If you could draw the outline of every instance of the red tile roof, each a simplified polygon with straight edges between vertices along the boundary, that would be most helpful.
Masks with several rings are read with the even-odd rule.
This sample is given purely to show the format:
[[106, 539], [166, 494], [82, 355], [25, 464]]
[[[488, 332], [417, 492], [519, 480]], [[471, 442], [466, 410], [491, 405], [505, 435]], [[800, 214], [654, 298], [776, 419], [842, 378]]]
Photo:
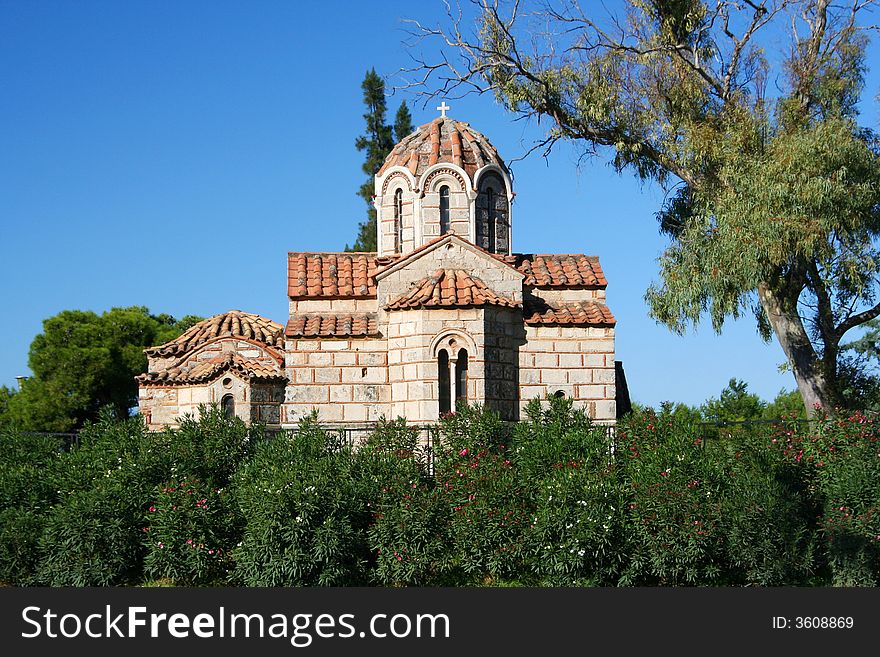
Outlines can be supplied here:
[[614, 316], [605, 304], [593, 301], [583, 301], [585, 302], [570, 303], [551, 306], [542, 302], [528, 302], [524, 309], [525, 323], [531, 325], [574, 325], [604, 327], [613, 327], [616, 323]]
[[285, 332], [288, 337], [365, 337], [378, 335], [376, 315], [365, 313], [363, 314], [344, 314], [340, 315], [326, 314], [312, 314], [298, 315], [291, 318], [288, 323]]
[[422, 307], [451, 307], [493, 305], [515, 308], [519, 308], [520, 304], [495, 292], [480, 279], [469, 275], [466, 271], [440, 269], [433, 275], [417, 281], [409, 291], [384, 307], [388, 310], [408, 309]]
[[184, 354], [212, 340], [224, 337], [240, 338], [258, 343], [271, 348], [283, 349], [283, 326], [258, 315], [246, 313], [238, 310], [231, 311], [214, 316], [196, 324], [174, 340], [159, 346], [145, 349], [146, 355], [167, 357]]
[[[376, 298], [376, 274], [404, 260], [409, 260], [450, 236], [445, 235], [433, 239], [417, 249], [402, 256], [378, 256], [374, 253], [289, 253], [288, 268], [288, 294], [291, 299], [321, 299]], [[524, 275], [523, 285], [530, 287], [569, 288], [606, 288], [607, 282], [597, 257], [580, 254], [522, 254], [502, 255], [486, 253], [498, 261], [515, 269]], [[457, 236], [475, 249], [484, 250]]]
[[523, 281], [524, 286], [545, 287], [607, 287], [607, 282], [597, 257], [580, 254], [514, 254], [506, 256], [495, 256], [500, 260], [513, 266], [527, 277]]
[[176, 366], [160, 372], [148, 372], [135, 377], [141, 385], [187, 385], [210, 382], [216, 380], [221, 374], [230, 371], [239, 375], [246, 380], [250, 381], [282, 383], [288, 381], [277, 364], [269, 365], [264, 362], [244, 358], [233, 351], [209, 360], [193, 362], [184, 366]]
[[407, 167], [414, 176], [419, 176], [432, 166], [439, 163], [449, 163], [464, 169], [472, 181], [477, 170], [489, 164], [494, 164], [506, 170], [505, 165], [495, 148], [486, 137], [472, 128], [468, 123], [460, 122], [448, 117], [439, 117], [428, 123], [423, 125], [399, 142], [387, 157], [377, 175], [381, 175], [389, 168], [395, 166]]
[[293, 299], [314, 298], [366, 298], [375, 297], [376, 293], [375, 275], [379, 264], [388, 264], [393, 258], [378, 258], [375, 253], [362, 252], [344, 253], [310, 253], [290, 252], [288, 256], [288, 296]]

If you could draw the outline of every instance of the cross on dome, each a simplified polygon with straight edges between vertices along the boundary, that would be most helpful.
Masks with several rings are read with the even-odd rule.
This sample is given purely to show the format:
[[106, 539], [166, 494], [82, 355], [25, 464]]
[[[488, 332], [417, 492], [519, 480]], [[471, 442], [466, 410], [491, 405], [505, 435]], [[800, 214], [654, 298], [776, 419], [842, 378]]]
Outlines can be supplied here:
[[447, 105], [446, 104], [444, 99], [441, 103], [442, 104], [435, 109], [439, 110], [441, 113], [441, 117], [444, 118], [446, 117], [446, 113], [451, 107]]

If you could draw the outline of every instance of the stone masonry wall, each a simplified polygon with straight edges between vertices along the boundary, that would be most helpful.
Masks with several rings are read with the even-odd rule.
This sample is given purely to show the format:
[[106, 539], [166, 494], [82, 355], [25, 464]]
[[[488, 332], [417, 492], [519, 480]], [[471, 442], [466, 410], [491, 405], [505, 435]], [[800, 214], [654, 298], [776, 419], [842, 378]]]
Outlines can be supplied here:
[[552, 326], [525, 326], [526, 344], [521, 348], [519, 356], [521, 407], [537, 396], [542, 400], [558, 391], [575, 399], [578, 406], [585, 407], [592, 418], [604, 422], [613, 422], [616, 416], [615, 397], [614, 329]]
[[383, 414], [387, 415], [387, 406], [389, 399], [387, 343], [386, 339], [355, 338], [351, 339], [286, 339], [285, 373], [289, 380], [282, 409], [281, 424], [290, 427], [314, 409], [318, 411], [320, 421], [327, 423], [359, 423], [376, 421]]

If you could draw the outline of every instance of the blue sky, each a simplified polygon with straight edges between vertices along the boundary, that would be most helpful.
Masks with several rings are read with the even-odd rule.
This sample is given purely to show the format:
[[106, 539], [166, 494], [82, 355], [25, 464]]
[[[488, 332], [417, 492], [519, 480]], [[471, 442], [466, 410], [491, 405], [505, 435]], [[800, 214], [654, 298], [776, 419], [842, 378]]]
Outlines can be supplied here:
[[[286, 321], [286, 254], [288, 250], [335, 251], [352, 242], [366, 210], [356, 191], [363, 178], [354, 140], [363, 131], [361, 81], [368, 67], [389, 76], [410, 63], [403, 17], [434, 25], [445, 18], [442, 2], [324, 3], [264, 2], [33, 2], [1, 0], [0, 7], [0, 255], [5, 280], [0, 290], [0, 384], [13, 385], [16, 375], [27, 374], [27, 350], [43, 319], [65, 309], [106, 310], [115, 306], [144, 305], [158, 313], [211, 315], [233, 307]], [[653, 219], [664, 192], [613, 172], [602, 158], [579, 162], [575, 148], [562, 146], [546, 160], [536, 155], [515, 164], [514, 250], [529, 252], [583, 252], [599, 256], [609, 282], [608, 303], [618, 320], [617, 346], [634, 400], [652, 405], [666, 399], [694, 404], [717, 395], [732, 376], [748, 381], [750, 388], [767, 399], [794, 382], [777, 370], [784, 357], [776, 344], [763, 344], [750, 320], [729, 323], [720, 337], [706, 324], [680, 338], [649, 318], [642, 296], [657, 274], [657, 258], [665, 244]], [[453, 118], [467, 121], [490, 138], [506, 160], [521, 156], [543, 129], [516, 121], [488, 97], [448, 100]], [[437, 116], [434, 103], [412, 107], [417, 126]], [[389, 120], [404, 97], [400, 92], [389, 99]], [[864, 122], [877, 128], [876, 107], [872, 105]], [[866, 96], [876, 95], [876, 78], [871, 78]]]

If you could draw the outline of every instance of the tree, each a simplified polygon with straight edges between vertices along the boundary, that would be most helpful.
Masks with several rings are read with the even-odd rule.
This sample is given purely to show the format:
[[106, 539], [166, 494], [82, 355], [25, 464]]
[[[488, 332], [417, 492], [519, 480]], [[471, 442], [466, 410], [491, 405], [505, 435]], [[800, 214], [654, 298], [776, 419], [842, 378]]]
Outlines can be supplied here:
[[355, 144], [358, 151], [367, 151], [362, 170], [368, 177], [358, 190], [358, 194], [363, 198], [367, 205], [367, 219], [359, 224], [357, 239], [352, 247], [346, 246], [345, 251], [360, 251], [373, 252], [377, 250], [377, 213], [373, 205], [374, 185], [374, 177], [395, 145], [395, 139], [399, 141], [413, 131], [412, 118], [404, 100], [397, 111], [394, 127], [385, 123], [386, 111], [385, 88], [384, 80], [376, 73], [375, 69], [370, 69], [366, 74], [362, 84], [364, 102], [368, 111], [363, 115], [366, 122], [366, 134], [358, 137]]
[[178, 321], [169, 315], [151, 315], [146, 307], [115, 308], [100, 315], [90, 311], [64, 311], [43, 321], [43, 332], [35, 337], [31, 344], [28, 363], [33, 375], [22, 383], [20, 391], [5, 398], [5, 413], [0, 405], [1, 423], [13, 424], [24, 430], [65, 432], [80, 428], [85, 421], [97, 419], [100, 408], [109, 405], [118, 418], [128, 417], [129, 409], [137, 405], [137, 385], [133, 377], [147, 370], [147, 363], [144, 348], [169, 341], [201, 319], [190, 315]]
[[873, 133], [858, 124], [856, 106], [861, 94], [867, 37], [859, 17], [875, 0], [833, 6], [829, 0], [626, 0], [624, 14], [588, 15], [574, 2], [531, 9], [519, 1], [506, 10], [487, 2], [480, 7], [476, 35], [466, 35], [459, 20], [448, 31], [416, 27], [419, 34], [443, 38], [456, 52], [439, 63], [422, 62], [419, 68], [428, 80], [440, 79], [434, 94], [490, 93], [518, 116], [550, 119], [551, 129], [537, 147], [549, 149], [561, 139], [581, 143], [589, 153], [609, 152], [613, 166], [666, 187], [669, 201], [658, 211], [659, 225], [671, 243], [660, 259], [660, 280], [645, 295], [652, 315], [678, 333], [707, 315], [718, 332], [727, 318], [753, 313], [763, 338], [776, 337], [792, 370], [806, 409], [843, 404], [839, 344], [848, 331], [880, 315], [876, 296], [880, 258], [875, 244], [880, 230], [880, 161]]
[[746, 382], [731, 378], [728, 384], [721, 393], [719, 399], [711, 398], [702, 406], [701, 410], [704, 420], [712, 422], [739, 422], [760, 419], [767, 405], [756, 395], [748, 392], [748, 387]]

